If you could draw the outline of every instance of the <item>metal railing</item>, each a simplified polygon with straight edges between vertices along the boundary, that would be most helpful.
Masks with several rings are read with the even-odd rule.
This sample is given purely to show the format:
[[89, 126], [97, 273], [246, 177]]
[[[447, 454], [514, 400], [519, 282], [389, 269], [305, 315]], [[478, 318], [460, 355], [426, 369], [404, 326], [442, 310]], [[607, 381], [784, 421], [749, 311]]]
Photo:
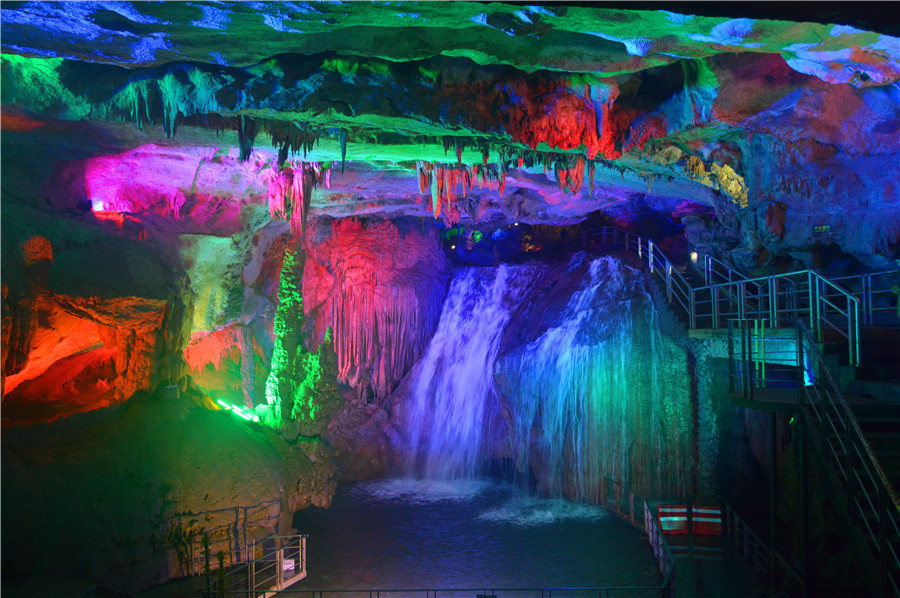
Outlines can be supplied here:
[[721, 283], [731, 283], [740, 280], [745, 280], [747, 277], [719, 260], [708, 255], [704, 255], [703, 270], [705, 285], [709, 286]]
[[724, 516], [724, 532], [732, 541], [734, 545], [746, 560], [761, 577], [771, 582], [773, 587], [777, 586], [777, 578], [779, 566], [786, 578], [791, 578], [802, 586], [804, 580], [782, 555], [768, 546], [722, 497], [716, 495], [722, 505]]
[[[773, 329], [766, 319], [729, 319], [727, 336], [728, 340], [728, 355], [729, 389], [732, 394], [739, 395], [745, 400], [753, 401], [755, 389], [796, 389], [798, 384], [798, 369], [801, 352], [797, 348], [798, 337], [795, 329]], [[803, 383], [812, 383], [813, 376], [807, 362], [803, 367]]]
[[894, 595], [900, 595], [900, 503], [892, 485], [860, 428], [859, 423], [844, 398], [817, 348], [811, 344], [810, 332], [802, 322], [798, 322], [798, 362], [808, 358], [816, 379], [816, 384], [801, 384], [800, 400], [811, 416], [810, 424], [815, 428], [817, 445], [846, 492], [845, 502], [848, 513], [858, 522], [880, 566], [881, 586], [886, 596], [891, 589]]
[[846, 344], [850, 365], [859, 364], [859, 301], [852, 293], [814, 271], [808, 270], [755, 278], [746, 278], [726, 265], [708, 256], [704, 256], [705, 276], [710, 280], [722, 278], [721, 282], [696, 288], [691, 286], [668, 258], [655, 246], [653, 241], [614, 227], [601, 227], [583, 232], [583, 243], [587, 247], [597, 242], [622, 247], [635, 252], [648, 267], [651, 275], [659, 278], [664, 286], [667, 302], [684, 316], [690, 328], [725, 328], [729, 318], [769, 319], [772, 327], [792, 327], [797, 320], [803, 320], [816, 330], [819, 342], [832, 341], [832, 337]]
[[859, 362], [859, 310], [857, 298], [841, 287], [811, 270], [742, 280], [691, 289], [690, 328], [724, 328], [728, 319], [767, 319], [772, 328], [793, 327], [796, 321], [803, 321], [817, 331], [817, 342], [838, 342], [846, 345], [849, 363], [856, 366]]
[[598, 242], [605, 245], [620, 246], [636, 253], [643, 263], [647, 264], [650, 274], [659, 278], [664, 286], [667, 302], [678, 307], [684, 316], [688, 317], [692, 310], [692, 290], [690, 285], [674, 265], [655, 245], [653, 241], [617, 228], [605, 226], [583, 232], [583, 241], [585, 248]]
[[860, 301], [862, 325], [867, 326], [884, 326], [897, 327], [900, 323], [897, 309], [898, 297], [892, 290], [892, 285], [899, 282], [897, 271], [883, 271], [879, 272], [832, 278], [832, 280], [855, 295]]
[[[646, 501], [626, 488], [625, 484], [604, 475], [600, 481], [600, 504], [613, 512], [647, 534], [661, 573], [664, 577], [663, 583], [660, 587], [661, 596], [675, 598], [675, 571], [672, 555], [664, 536]], [[643, 526], [635, 515], [635, 502], [644, 507]], [[610, 501], [610, 489], [613, 493]]]
[[262, 539], [254, 544], [254, 551], [262, 552], [260, 556], [241, 565], [228, 569], [221, 568], [215, 576], [211, 573], [211, 564], [207, 553], [205, 598], [216, 598], [232, 596], [262, 597], [267, 598], [281, 593], [285, 588], [306, 577], [306, 535], [294, 535], [292, 536], [270, 536]]

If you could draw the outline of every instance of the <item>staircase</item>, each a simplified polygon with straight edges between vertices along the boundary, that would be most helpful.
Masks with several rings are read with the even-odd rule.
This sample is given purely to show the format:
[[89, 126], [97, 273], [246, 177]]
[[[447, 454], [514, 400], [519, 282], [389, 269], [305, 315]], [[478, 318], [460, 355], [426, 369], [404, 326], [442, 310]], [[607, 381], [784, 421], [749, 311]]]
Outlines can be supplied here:
[[[832, 498], [857, 551], [868, 570], [871, 584], [881, 596], [900, 596], [900, 502], [896, 494], [900, 483], [900, 401], [892, 403], [865, 397], [845, 397], [832, 372], [844, 373], [857, 386], [878, 383], [896, 388], [900, 381], [900, 320], [897, 316], [897, 299], [889, 287], [896, 273], [886, 272], [842, 278], [839, 283], [811, 270], [749, 279], [719, 261], [703, 255], [702, 270], [698, 274], [699, 255], [672, 263], [653, 241], [609, 226], [584, 232], [584, 247], [599, 244], [623, 247], [635, 252], [648, 269], [655, 302], [668, 304], [676, 321], [672, 326], [678, 333], [706, 329], [728, 334], [733, 391], [740, 393], [747, 407], [763, 406], [754, 396], [764, 392], [770, 403], [782, 403], [797, 411], [830, 488]], [[669, 240], [665, 246], [679, 249]]]

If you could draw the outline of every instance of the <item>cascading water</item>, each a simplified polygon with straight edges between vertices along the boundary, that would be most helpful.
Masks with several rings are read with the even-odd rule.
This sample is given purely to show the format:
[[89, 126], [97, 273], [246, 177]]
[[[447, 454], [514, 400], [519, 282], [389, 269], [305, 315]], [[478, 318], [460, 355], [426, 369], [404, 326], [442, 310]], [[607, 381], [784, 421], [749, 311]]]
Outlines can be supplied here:
[[672, 489], [672, 476], [681, 478], [690, 448], [690, 410], [686, 393], [678, 391], [677, 375], [668, 381], [660, 376], [666, 358], [653, 304], [646, 290], [642, 273], [609, 256], [592, 260], [585, 277], [555, 321], [539, 337], [506, 353], [497, 365], [506, 374], [499, 378], [516, 419], [516, 457], [519, 468], [532, 467], [545, 493], [595, 502], [602, 475], [625, 481], [642, 491], [655, 493]]
[[436, 332], [424, 356], [411, 373], [405, 419], [406, 475], [442, 480], [476, 478], [487, 455], [512, 457], [520, 471], [532, 471], [544, 493], [596, 502], [601, 476], [627, 481], [635, 490], [657, 494], [684, 487], [690, 464], [691, 413], [684, 353], [662, 339], [643, 273], [610, 256], [590, 260], [582, 253], [567, 267], [531, 266], [461, 269], [453, 279]]
[[407, 420], [407, 436], [406, 473], [411, 476], [445, 480], [475, 478], [480, 468], [486, 409], [489, 401], [495, 397], [493, 381], [494, 366], [502, 335], [511, 314], [528, 293], [537, 271], [537, 267], [521, 266], [501, 266], [497, 268], [471, 268], [457, 272], [451, 284], [438, 326], [425, 354], [413, 372], [411, 403]]

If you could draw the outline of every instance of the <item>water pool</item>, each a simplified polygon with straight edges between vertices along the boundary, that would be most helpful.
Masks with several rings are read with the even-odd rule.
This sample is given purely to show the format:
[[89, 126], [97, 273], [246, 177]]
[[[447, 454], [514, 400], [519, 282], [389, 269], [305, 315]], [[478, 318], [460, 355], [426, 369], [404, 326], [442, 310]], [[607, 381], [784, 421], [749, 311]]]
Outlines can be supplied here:
[[300, 533], [308, 534], [308, 577], [289, 589], [380, 589], [527, 588], [658, 585], [662, 581], [649, 545], [638, 531], [600, 507], [563, 500], [535, 497], [513, 487], [492, 482], [441, 482], [395, 479], [340, 485], [330, 509], [311, 508], [298, 512], [293, 520]]

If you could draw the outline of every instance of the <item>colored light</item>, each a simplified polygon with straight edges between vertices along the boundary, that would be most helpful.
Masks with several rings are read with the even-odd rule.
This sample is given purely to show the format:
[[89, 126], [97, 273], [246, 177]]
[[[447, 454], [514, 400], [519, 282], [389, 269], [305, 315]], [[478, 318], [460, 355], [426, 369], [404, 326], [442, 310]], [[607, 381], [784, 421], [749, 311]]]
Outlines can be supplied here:
[[259, 422], [259, 417], [255, 414], [246, 410], [245, 408], [227, 403], [220, 399], [216, 399], [216, 401], [224, 410], [228, 410], [248, 421], [255, 422]]
[[692, 262], [696, 264], [698, 260], [698, 254], [696, 251], [692, 251], [690, 254], [690, 258]]

